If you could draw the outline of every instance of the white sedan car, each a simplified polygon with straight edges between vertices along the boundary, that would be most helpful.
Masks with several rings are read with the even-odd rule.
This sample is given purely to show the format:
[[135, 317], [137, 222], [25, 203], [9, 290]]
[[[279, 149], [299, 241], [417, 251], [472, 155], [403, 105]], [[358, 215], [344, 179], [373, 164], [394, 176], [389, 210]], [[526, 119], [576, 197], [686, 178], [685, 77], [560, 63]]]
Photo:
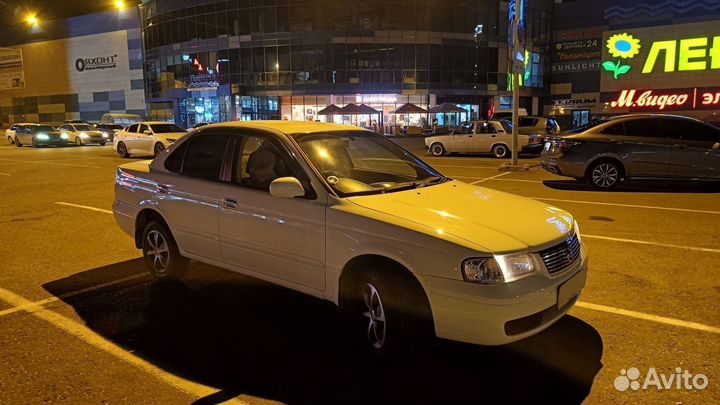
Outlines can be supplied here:
[[13, 144], [15, 144], [16, 130], [17, 132], [18, 127], [25, 125], [31, 125], [28, 123], [16, 123], [7, 129], [5, 133], [8, 143]]
[[165, 122], [140, 122], [129, 126], [124, 129], [117, 132], [113, 139], [113, 147], [120, 156], [125, 158], [132, 155], [149, 156], [156, 156], [168, 147], [174, 142], [188, 132], [174, 124]]
[[322, 123], [282, 121], [254, 121], [207, 125], [187, 135], [154, 160], [131, 162], [118, 167], [113, 210], [116, 221], [142, 251], [149, 270], [157, 279], [181, 277], [192, 259], [255, 277], [332, 302], [345, 309], [372, 350], [380, 353], [410, 346], [431, 336], [485, 345], [500, 345], [533, 335], [557, 321], [573, 306], [586, 282], [588, 258], [576, 222], [568, 212], [538, 201], [452, 180], [384, 137], [356, 127]]
[[95, 143], [103, 146], [110, 140], [108, 133], [99, 130], [87, 123], [67, 123], [60, 126], [58, 130], [67, 137], [68, 141], [75, 144], [76, 146], [80, 146], [91, 143]]
[[[425, 143], [430, 153], [435, 156], [441, 156], [447, 153], [491, 153], [498, 158], [505, 158], [511, 156], [512, 132], [509, 124], [504, 125], [499, 121], [491, 121], [470, 121], [463, 125], [460, 131], [446, 135], [433, 136], [425, 138]], [[518, 139], [519, 148], [526, 148], [530, 145], [542, 142], [538, 135], [525, 135], [519, 134]]]

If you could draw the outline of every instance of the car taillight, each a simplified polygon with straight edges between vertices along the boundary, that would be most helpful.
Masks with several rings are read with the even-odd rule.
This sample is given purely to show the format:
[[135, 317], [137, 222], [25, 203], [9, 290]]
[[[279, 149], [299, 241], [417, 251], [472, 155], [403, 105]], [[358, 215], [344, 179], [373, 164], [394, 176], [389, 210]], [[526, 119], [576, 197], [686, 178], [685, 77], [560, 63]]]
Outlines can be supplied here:
[[573, 148], [582, 144], [582, 142], [578, 141], [560, 140], [556, 142], [557, 146], [559, 146], [562, 151], [568, 151], [573, 149]]

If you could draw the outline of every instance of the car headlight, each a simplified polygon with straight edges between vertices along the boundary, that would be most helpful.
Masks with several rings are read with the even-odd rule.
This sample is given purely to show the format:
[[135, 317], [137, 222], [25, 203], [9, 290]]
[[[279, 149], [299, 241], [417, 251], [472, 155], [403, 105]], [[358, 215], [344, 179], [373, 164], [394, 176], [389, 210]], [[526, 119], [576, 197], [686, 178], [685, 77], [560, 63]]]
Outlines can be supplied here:
[[62, 133], [60, 137], [61, 137], [61, 139], [65, 140], [69, 139], [69, 137], [67, 133]]
[[87, 133], [83, 132], [81, 134], [80, 132], [80, 137], [83, 138], [87, 138], [90, 136]]
[[36, 135], [36, 138], [40, 140], [48, 140], [49, 138], [50, 137], [46, 134], [40, 134]]
[[107, 132], [103, 132], [102, 135], [103, 138], [108, 138], [109, 136], [109, 134]]
[[503, 255], [497, 255], [493, 257], [471, 258], [462, 262], [462, 273], [465, 281], [486, 284], [494, 284], [514, 281], [530, 275], [538, 271], [541, 267], [538, 255], [527, 253]]

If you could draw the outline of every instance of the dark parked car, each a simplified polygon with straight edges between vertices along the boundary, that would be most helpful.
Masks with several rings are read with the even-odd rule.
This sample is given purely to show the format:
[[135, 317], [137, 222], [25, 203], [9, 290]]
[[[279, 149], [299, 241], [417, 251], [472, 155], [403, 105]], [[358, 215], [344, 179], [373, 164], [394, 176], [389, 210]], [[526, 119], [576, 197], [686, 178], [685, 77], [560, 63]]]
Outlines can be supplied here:
[[108, 141], [112, 141], [114, 137], [117, 132], [123, 129], [123, 126], [118, 124], [101, 123], [94, 126], [97, 130], [108, 134]]
[[68, 136], [58, 131], [51, 125], [37, 124], [22, 124], [17, 127], [15, 134], [15, 145], [19, 147], [26, 145], [31, 145], [34, 147], [55, 145], [60, 146], [68, 144]]
[[665, 115], [634, 114], [593, 121], [589, 125], [561, 133], [545, 142], [541, 164], [544, 169], [553, 173], [586, 181], [595, 189], [606, 190], [614, 188], [622, 179], [631, 178], [720, 180], [720, 129], [688, 117]]

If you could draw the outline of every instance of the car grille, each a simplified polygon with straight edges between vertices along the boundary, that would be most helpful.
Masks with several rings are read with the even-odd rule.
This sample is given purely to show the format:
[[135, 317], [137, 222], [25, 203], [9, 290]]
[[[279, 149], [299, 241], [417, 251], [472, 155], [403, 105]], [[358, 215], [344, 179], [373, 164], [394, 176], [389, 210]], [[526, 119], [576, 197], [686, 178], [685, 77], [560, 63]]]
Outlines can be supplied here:
[[574, 233], [566, 240], [559, 244], [544, 250], [539, 253], [549, 273], [553, 275], [560, 273], [577, 260], [580, 255], [580, 242], [576, 234]]

